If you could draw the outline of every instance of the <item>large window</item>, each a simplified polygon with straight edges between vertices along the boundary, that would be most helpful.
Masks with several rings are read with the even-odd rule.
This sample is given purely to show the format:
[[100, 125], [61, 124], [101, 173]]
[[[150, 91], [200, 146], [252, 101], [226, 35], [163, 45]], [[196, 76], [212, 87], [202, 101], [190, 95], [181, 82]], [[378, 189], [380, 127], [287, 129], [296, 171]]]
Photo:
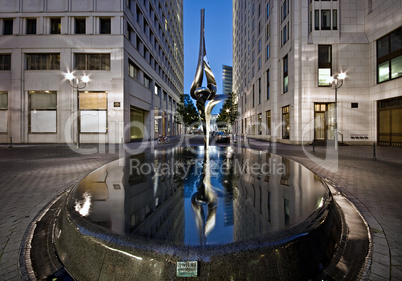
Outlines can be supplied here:
[[259, 113], [258, 116], [258, 134], [261, 135], [262, 135], [262, 113]]
[[50, 34], [60, 34], [61, 32], [61, 19], [59, 18], [51, 18], [50, 21]]
[[29, 70], [60, 70], [60, 54], [58, 53], [35, 53], [33, 54], [26, 54], [26, 69]]
[[37, 24], [37, 20], [36, 18], [34, 19], [27, 19], [26, 22], [26, 34], [36, 34]]
[[8, 117], [7, 119], [8, 111], [7, 113], [8, 107], [8, 92], [6, 91], [0, 91], [0, 133], [6, 133], [7, 131], [7, 123]]
[[289, 106], [282, 107], [282, 138], [285, 139], [289, 139], [290, 135], [290, 119], [289, 112], [290, 106], [288, 105]]
[[331, 75], [332, 63], [332, 46], [330, 45], [319, 45], [318, 48], [318, 86], [328, 86], [328, 79], [329, 79]]
[[78, 70], [104, 70], [109, 71], [110, 69], [110, 54], [82, 54], [78, 53], [76, 54], [75, 55], [75, 69]]
[[57, 133], [57, 91], [29, 91], [29, 133]]
[[377, 40], [377, 77], [378, 83], [398, 78], [402, 76], [402, 28], [399, 28], [394, 31]]
[[3, 22], [3, 35], [12, 35], [13, 33], [13, 19], [4, 19]]
[[288, 92], [288, 81], [289, 83], [288, 76], [288, 56], [286, 55], [283, 59], [283, 91], [284, 93]]
[[107, 133], [107, 92], [80, 92], [79, 97], [80, 121], [80, 133]]
[[0, 54], [0, 70], [11, 70], [11, 55], [9, 54]]
[[314, 12], [314, 29], [317, 30], [337, 30], [338, 28], [337, 10], [335, 9], [324, 9], [320, 10], [316, 9]]
[[86, 19], [84, 18], [75, 18], [75, 34], [85, 34], [86, 32]]

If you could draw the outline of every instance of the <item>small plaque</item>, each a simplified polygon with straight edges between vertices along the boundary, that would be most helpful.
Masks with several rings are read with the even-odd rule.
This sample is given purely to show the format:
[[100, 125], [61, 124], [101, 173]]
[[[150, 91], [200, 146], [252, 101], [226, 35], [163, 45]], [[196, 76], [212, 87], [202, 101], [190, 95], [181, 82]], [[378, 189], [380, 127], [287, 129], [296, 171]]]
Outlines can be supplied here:
[[120, 107], [120, 102], [114, 102], [114, 107]]
[[198, 261], [181, 261], [177, 262], [177, 277], [197, 277], [198, 275]]

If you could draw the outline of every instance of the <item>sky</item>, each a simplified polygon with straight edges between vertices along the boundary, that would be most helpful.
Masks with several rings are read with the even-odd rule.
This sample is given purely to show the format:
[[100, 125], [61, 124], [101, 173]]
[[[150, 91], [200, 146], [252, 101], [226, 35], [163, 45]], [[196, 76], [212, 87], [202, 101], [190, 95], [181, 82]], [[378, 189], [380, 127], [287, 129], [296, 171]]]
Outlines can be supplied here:
[[[183, 6], [184, 28], [184, 94], [190, 94], [190, 88], [194, 78], [198, 61], [199, 50], [200, 24], [200, 14], [201, 9], [205, 9], [205, 41], [208, 60], [217, 83], [217, 94], [222, 94], [222, 65], [227, 65], [232, 66], [232, 0], [184, 0]], [[213, 109], [212, 113], [217, 114], [223, 103], [223, 101]], [[204, 79], [203, 86], [206, 86], [206, 79]]]

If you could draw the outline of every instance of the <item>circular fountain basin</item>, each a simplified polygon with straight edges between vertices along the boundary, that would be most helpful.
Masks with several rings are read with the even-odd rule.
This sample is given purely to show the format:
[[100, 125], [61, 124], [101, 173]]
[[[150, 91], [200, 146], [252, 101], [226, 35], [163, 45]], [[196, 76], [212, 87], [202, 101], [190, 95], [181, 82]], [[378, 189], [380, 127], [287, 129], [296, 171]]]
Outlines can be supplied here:
[[308, 280], [328, 263], [339, 239], [341, 228], [340, 216], [328, 188], [320, 178], [302, 165], [284, 157], [260, 151], [227, 147], [210, 147], [207, 154], [203, 147], [183, 147], [132, 155], [107, 164], [88, 175], [69, 194], [56, 223], [54, 236], [57, 252], [67, 271], [78, 280], [172, 280], [183, 277], [194, 277], [203, 280]]

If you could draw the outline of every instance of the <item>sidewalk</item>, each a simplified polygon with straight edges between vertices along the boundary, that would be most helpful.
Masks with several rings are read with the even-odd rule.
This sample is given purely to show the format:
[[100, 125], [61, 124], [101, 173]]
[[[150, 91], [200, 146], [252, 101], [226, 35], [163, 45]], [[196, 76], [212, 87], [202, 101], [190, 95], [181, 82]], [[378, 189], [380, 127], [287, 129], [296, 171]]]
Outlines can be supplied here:
[[[365, 146], [340, 146], [338, 151], [336, 160], [330, 160], [337, 163], [337, 171], [329, 171], [311, 159], [311, 155], [324, 159], [328, 152], [325, 147], [315, 147], [314, 153], [312, 146], [305, 147], [307, 155], [301, 146], [296, 146], [280, 144], [270, 144], [266, 142], [250, 139], [247, 144], [240, 144], [282, 155], [298, 161], [322, 177], [334, 183], [337, 189], [344, 194], [357, 208], [369, 224], [374, 244], [370, 280], [402, 280], [402, 251], [401, 247], [402, 237], [402, 148], [388, 147], [376, 147], [377, 160], [373, 160], [373, 147]], [[20, 246], [29, 225], [40, 211], [59, 194], [71, 187], [91, 171], [119, 157], [117, 151], [108, 152], [84, 155], [75, 152], [65, 145], [30, 145], [20, 146], [16, 145], [13, 149], [0, 145], [0, 280], [21, 280], [18, 263]], [[133, 148], [140, 144], [136, 143], [128, 145]], [[171, 145], [177, 143], [173, 141]]]

